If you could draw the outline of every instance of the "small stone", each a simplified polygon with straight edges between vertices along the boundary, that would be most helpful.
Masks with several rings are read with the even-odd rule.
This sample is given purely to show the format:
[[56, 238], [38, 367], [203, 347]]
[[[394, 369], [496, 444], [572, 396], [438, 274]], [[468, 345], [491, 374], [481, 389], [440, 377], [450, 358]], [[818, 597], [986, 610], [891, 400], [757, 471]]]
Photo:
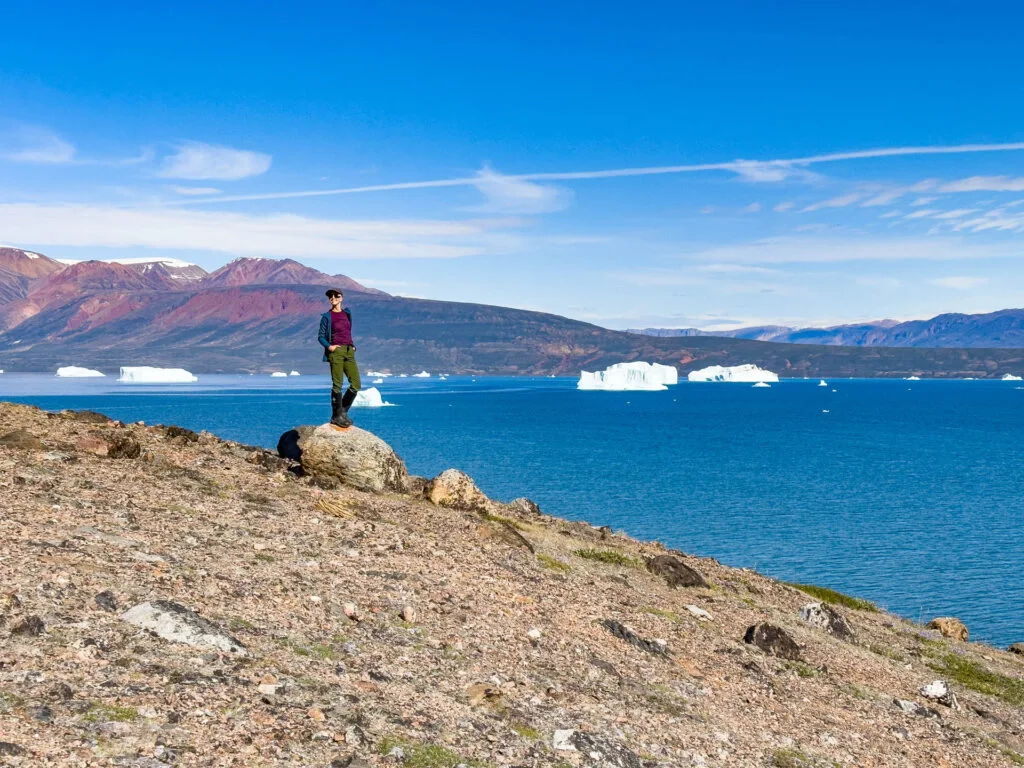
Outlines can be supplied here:
[[45, 625], [42, 619], [38, 616], [33, 615], [26, 618], [11, 628], [11, 635], [28, 636], [41, 636], [45, 631]]
[[934, 710], [929, 709], [916, 702], [907, 700], [894, 699], [894, 703], [899, 709], [908, 714], [925, 717], [937, 717], [938, 713]]
[[754, 645], [769, 654], [782, 658], [795, 661], [800, 660], [800, 648], [784, 629], [769, 623], [761, 623], [749, 627], [744, 636], [744, 642]]
[[410, 623], [416, 623], [417, 614], [415, 609], [412, 605], [407, 605], [402, 608], [400, 615], [403, 621]]
[[944, 680], [935, 680], [921, 687], [920, 694], [926, 698], [938, 701], [938, 702], [955, 710], [959, 710], [959, 704], [955, 695]]
[[405, 758], [405, 750], [399, 746], [395, 746], [388, 752], [386, 756], [393, 758], [397, 761], [403, 761]]
[[690, 614], [699, 620], [706, 621], [712, 620], [712, 615], [705, 610], [695, 605], [687, 604], [685, 607]]
[[345, 731], [345, 743], [350, 746], [359, 746], [365, 742], [365, 734], [359, 726], [355, 725], [350, 725]]
[[22, 747], [16, 744], [9, 742], [0, 741], [0, 756], [20, 756], [26, 754], [26, 750]]
[[538, 645], [543, 636], [542, 631], [538, 628], [532, 628], [527, 632], [527, 636], [531, 642], [534, 646]]
[[354, 602], [345, 602], [343, 605], [343, 611], [346, 617], [353, 621], [358, 622], [362, 620], [362, 617], [357, 606]]
[[106, 440], [96, 436], [90, 435], [85, 435], [76, 442], [75, 447], [77, 451], [103, 457], [109, 456], [110, 447]]
[[968, 629], [964, 623], [955, 617], [938, 617], [928, 623], [927, 628], [938, 630], [943, 637], [963, 642], [967, 642], [969, 638], [969, 633]]
[[46, 705], [40, 705], [38, 706], [30, 707], [28, 711], [31, 717], [35, 720], [44, 723], [49, 723], [53, 721], [53, 713], [50, 707]]
[[313, 734], [311, 738], [312, 741], [330, 741], [334, 738], [334, 734], [329, 731], [320, 731]]
[[50, 695], [55, 699], [61, 701], [68, 701], [72, 699], [74, 695], [73, 689], [67, 684], [59, 681], [50, 691]]
[[307, 716], [312, 720], [318, 722], [322, 722], [326, 720], [326, 717], [323, 711], [317, 708], [310, 708], [307, 712]]
[[577, 751], [575, 746], [572, 742], [572, 737], [575, 732], [573, 729], [559, 729], [554, 731], [552, 745], [555, 750], [570, 751]]
[[96, 595], [94, 599], [97, 605], [104, 610], [112, 612], [117, 611], [118, 607], [116, 598], [112, 592], [108, 590], [106, 590]]

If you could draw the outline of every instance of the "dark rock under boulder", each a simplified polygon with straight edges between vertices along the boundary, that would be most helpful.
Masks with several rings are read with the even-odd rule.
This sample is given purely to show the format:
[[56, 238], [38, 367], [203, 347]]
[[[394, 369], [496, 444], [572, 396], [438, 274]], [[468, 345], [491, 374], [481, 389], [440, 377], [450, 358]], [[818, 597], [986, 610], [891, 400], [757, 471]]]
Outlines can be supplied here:
[[277, 447], [277, 452], [280, 457], [294, 461], [301, 461], [302, 455], [302, 441], [313, 433], [316, 427], [311, 425], [302, 425], [285, 432], [280, 436]]
[[697, 572], [672, 555], [659, 555], [647, 561], [647, 568], [651, 573], [662, 576], [670, 587], [698, 587], [705, 588], [709, 586], [704, 578]]
[[784, 629], [769, 623], [759, 623], [748, 628], [744, 636], [744, 642], [754, 645], [769, 654], [782, 658], [795, 661], [800, 660], [800, 648]]
[[45, 446], [41, 440], [24, 429], [17, 429], [0, 437], [0, 446], [28, 450], [45, 450]]

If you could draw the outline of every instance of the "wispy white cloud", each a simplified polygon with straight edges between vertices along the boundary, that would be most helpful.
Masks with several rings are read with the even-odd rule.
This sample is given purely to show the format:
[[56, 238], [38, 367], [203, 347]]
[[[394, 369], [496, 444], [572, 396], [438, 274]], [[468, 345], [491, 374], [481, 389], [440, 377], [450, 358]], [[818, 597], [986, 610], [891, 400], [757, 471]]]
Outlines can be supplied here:
[[961, 218], [978, 212], [979, 209], [973, 208], [963, 208], [959, 209], [955, 209], [936, 214], [931, 218], [938, 220], [951, 220]]
[[873, 207], [887, 205], [907, 194], [906, 188], [895, 188], [873, 195], [861, 203], [861, 207]]
[[988, 282], [988, 278], [960, 276], [941, 277], [927, 281], [932, 285], [958, 290], [970, 290], [978, 287]]
[[176, 147], [174, 153], [164, 158], [157, 173], [159, 177], [198, 180], [238, 180], [263, 174], [271, 167], [272, 156], [263, 153], [197, 142], [184, 142]]
[[908, 214], [904, 218], [909, 220], [927, 218], [935, 214], [941, 212], [935, 209], [920, 209]]
[[939, 199], [938, 197], [932, 196], [927, 196], [923, 197], [920, 197], [910, 202], [910, 207], [918, 207], [922, 206], [927, 205]]
[[990, 191], [1003, 192], [1009, 191], [1016, 192], [1024, 191], [1024, 177], [992, 176], [975, 176], [943, 184], [938, 191], [951, 193], [962, 192]]
[[[816, 155], [803, 157], [771, 160], [735, 160], [727, 162], [622, 168], [581, 171], [530, 173], [506, 176], [505, 179], [538, 182], [602, 179], [703, 172], [730, 172], [743, 179], [756, 182], [780, 182], [797, 176], [808, 178], [808, 167], [818, 164], [899, 156], [932, 155], [1014, 151], [1024, 150], [1024, 142], [1018, 143], [899, 147]], [[233, 202], [249, 200], [288, 199], [388, 191], [467, 186], [476, 186], [480, 179], [477, 175], [464, 177], [422, 181], [403, 182], [332, 189], [307, 190], [228, 196], [195, 202]]]
[[779, 270], [770, 268], [743, 264], [714, 263], [710, 264], [699, 265], [695, 269], [700, 272], [718, 274], [777, 274]]
[[776, 212], [785, 212], [789, 211], [794, 208], [795, 204], [789, 201], [785, 201], [774, 206], [773, 210]]
[[76, 147], [51, 130], [36, 126], [19, 126], [9, 132], [4, 143], [12, 146], [4, 155], [5, 159], [16, 162], [46, 164], [63, 164], [72, 162], [76, 155]]
[[761, 211], [761, 204], [758, 202], [753, 202], [746, 206], [742, 209], [744, 213], [756, 213]]
[[221, 194], [223, 190], [212, 187], [195, 187], [171, 186], [169, 189], [179, 195], [192, 196], [205, 196]]
[[235, 256], [380, 259], [385, 258], [451, 258], [478, 254], [507, 252], [519, 241], [507, 231], [515, 221], [341, 220], [282, 214], [260, 215], [161, 208], [141, 209], [94, 205], [49, 205], [45, 204], [0, 204], [0, 231], [13, 242], [30, 243], [40, 246], [68, 246], [122, 248], [145, 248], [223, 253]]
[[826, 200], [811, 204], [801, 209], [801, 212], [811, 212], [823, 209], [829, 209], [846, 207], [856, 202], [862, 198], [861, 193], [849, 193]]
[[900, 217], [903, 212], [897, 209], [886, 212], [880, 215], [879, 218], [884, 219], [888, 219]]
[[572, 191], [552, 185], [544, 185], [500, 174], [485, 166], [477, 175], [476, 187], [487, 199], [486, 203], [473, 209], [480, 211], [513, 214], [533, 214], [546, 213], [564, 209], [570, 205], [572, 198]]

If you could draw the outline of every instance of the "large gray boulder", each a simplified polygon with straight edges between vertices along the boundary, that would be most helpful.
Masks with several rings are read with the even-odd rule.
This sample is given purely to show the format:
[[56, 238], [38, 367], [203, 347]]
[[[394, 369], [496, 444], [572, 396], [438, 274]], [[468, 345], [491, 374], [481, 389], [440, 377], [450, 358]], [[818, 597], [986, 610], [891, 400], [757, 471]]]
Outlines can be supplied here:
[[387, 443], [373, 434], [357, 427], [340, 429], [324, 423], [301, 437], [296, 441], [301, 451], [301, 463], [304, 471], [309, 475], [335, 478], [345, 484], [361, 490], [377, 493], [393, 492], [405, 494], [408, 490], [408, 474], [404, 463]]
[[163, 600], [155, 600], [136, 605], [121, 614], [120, 618], [128, 623], [153, 633], [163, 639], [200, 648], [207, 648], [243, 656], [247, 655], [247, 651], [238, 640], [195, 612], [175, 602]]
[[846, 618], [827, 603], [818, 602], [805, 605], [800, 609], [800, 615], [803, 620], [816, 627], [842, 640], [853, 641], [855, 637], [854, 632]]

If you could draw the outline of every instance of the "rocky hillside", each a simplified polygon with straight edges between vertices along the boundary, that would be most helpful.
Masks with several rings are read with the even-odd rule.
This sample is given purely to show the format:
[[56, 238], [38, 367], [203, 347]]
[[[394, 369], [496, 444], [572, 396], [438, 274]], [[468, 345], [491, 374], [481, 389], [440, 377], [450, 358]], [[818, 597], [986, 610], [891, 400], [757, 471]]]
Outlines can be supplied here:
[[951, 620], [942, 625], [947, 637], [838, 594], [791, 586], [649, 542], [544, 515], [525, 499], [505, 505], [488, 500], [460, 473], [448, 471], [432, 481], [407, 477], [400, 459], [368, 432], [309, 427], [284, 436], [278, 455], [174, 427], [116, 423], [91, 412], [52, 413], [0, 402], [0, 764], [23, 766], [377, 766], [451, 768], [458, 766], [663, 766], [932, 766], [992, 768], [1024, 762], [1024, 664], [1019, 656], [962, 640], [964, 628]]

